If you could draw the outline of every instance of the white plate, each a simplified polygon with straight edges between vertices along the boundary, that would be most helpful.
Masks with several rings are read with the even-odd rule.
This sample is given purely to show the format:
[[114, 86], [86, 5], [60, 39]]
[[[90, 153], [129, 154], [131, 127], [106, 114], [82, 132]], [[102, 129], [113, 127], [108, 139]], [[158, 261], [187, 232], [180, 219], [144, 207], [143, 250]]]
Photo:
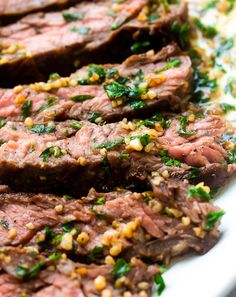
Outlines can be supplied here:
[[174, 265], [169, 271], [164, 274], [164, 278], [167, 286], [166, 290], [163, 292], [162, 297], [226, 297], [235, 286], [236, 288], [236, 179], [229, 184], [224, 191], [220, 193], [219, 198], [214, 202], [226, 211], [226, 213], [222, 220], [221, 230], [222, 232], [222, 237], [216, 246], [206, 254], [202, 256], [194, 256], [184, 260]]

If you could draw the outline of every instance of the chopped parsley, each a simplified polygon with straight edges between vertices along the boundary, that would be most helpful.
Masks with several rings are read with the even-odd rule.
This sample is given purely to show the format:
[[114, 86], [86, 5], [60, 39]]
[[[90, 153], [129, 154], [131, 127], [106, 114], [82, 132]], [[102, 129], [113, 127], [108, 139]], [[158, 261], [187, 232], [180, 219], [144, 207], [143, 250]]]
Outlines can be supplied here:
[[194, 179], [198, 177], [201, 171], [199, 168], [193, 167], [189, 169], [188, 172], [188, 179]]
[[184, 47], [188, 44], [189, 40], [189, 24], [187, 23], [182, 24], [184, 25], [180, 25], [178, 21], [174, 21], [171, 27], [171, 29], [172, 33], [176, 34], [181, 46]]
[[96, 146], [95, 149], [99, 149], [104, 148], [108, 150], [112, 149], [113, 148], [118, 145], [122, 144], [124, 142], [124, 138], [119, 138], [119, 139], [109, 142], [110, 141], [102, 143]]
[[226, 114], [231, 111], [235, 111], [236, 110], [236, 106], [234, 105], [233, 105], [226, 103], [220, 103], [220, 107], [225, 114]]
[[201, 198], [206, 201], [210, 201], [212, 198], [211, 194], [209, 193], [202, 187], [191, 186], [188, 191], [188, 197], [194, 197]]
[[30, 116], [31, 115], [32, 105], [32, 100], [26, 100], [23, 104], [21, 108], [23, 118], [26, 118]]
[[82, 35], [84, 35], [88, 34], [91, 29], [90, 27], [79, 27], [79, 28], [75, 26], [74, 25], [71, 29], [72, 32], [76, 32]]
[[155, 72], [156, 74], [157, 72], [157, 74], [162, 72], [173, 68], [178, 67], [181, 65], [181, 60], [178, 58], [173, 58], [168, 61], [167, 62], [165, 66]]
[[236, 149], [234, 150], [229, 152], [227, 158], [227, 162], [230, 164], [235, 164], [236, 162]]
[[92, 251], [88, 254], [88, 257], [91, 261], [96, 259], [97, 258], [101, 257], [103, 254], [103, 248], [99, 246], [95, 246]]
[[91, 114], [90, 112], [87, 118], [87, 120], [93, 123], [99, 118], [101, 117], [101, 114], [97, 112], [92, 112]]
[[48, 102], [47, 103], [42, 105], [37, 111], [38, 113], [44, 111], [44, 110], [49, 108], [53, 106], [57, 100], [57, 98], [49, 96], [48, 96], [44, 99]]
[[80, 130], [82, 127], [82, 125], [79, 121], [73, 120], [70, 121], [70, 125], [73, 129], [77, 130]]
[[[160, 296], [163, 292], [165, 290], [166, 286], [164, 279], [162, 275], [162, 273], [157, 273], [154, 277], [154, 281], [157, 287], [157, 295]], [[159, 266], [161, 267], [163, 272], [167, 271], [166, 270], [166, 267], [164, 266]]]
[[147, 107], [147, 103], [141, 100], [134, 100], [136, 101], [132, 101], [130, 104], [130, 108], [133, 110], [134, 110]]
[[106, 201], [104, 197], [100, 197], [96, 199], [93, 203], [95, 205], [101, 205], [105, 204], [105, 200]]
[[215, 37], [218, 33], [218, 32], [215, 27], [206, 25], [202, 23], [200, 19], [196, 18], [194, 21], [194, 22], [196, 26], [202, 33], [206, 38], [211, 38]]
[[227, 93], [231, 94], [232, 97], [236, 99], [236, 78], [232, 77], [229, 77], [229, 78], [225, 87], [224, 90], [227, 95]]
[[75, 102], [82, 102], [86, 100], [92, 99], [95, 97], [91, 95], [75, 95], [77, 96], [73, 96], [69, 98]]
[[16, 268], [16, 275], [20, 278], [24, 280], [30, 280], [36, 277], [40, 272], [43, 267], [44, 267], [45, 263], [43, 262], [39, 262], [36, 264], [30, 269], [28, 267], [21, 265]]
[[114, 280], [118, 279], [122, 277], [128, 272], [131, 270], [131, 265], [124, 260], [125, 259], [120, 258], [119, 260], [118, 258], [113, 267], [112, 273], [112, 277], [113, 275]]
[[148, 50], [150, 46], [150, 42], [148, 41], [139, 41], [137, 42], [136, 42], [132, 45], [130, 49], [133, 54], [137, 54], [142, 53]]
[[161, 150], [160, 149], [159, 154], [163, 162], [166, 166], [172, 166], [179, 167], [181, 166], [181, 162], [168, 156], [168, 154], [166, 150]]
[[229, 50], [234, 47], [234, 38], [230, 38], [226, 39], [227, 38], [222, 38], [220, 44], [221, 45], [217, 48], [216, 53], [216, 57], [219, 57], [220, 56]]
[[8, 222], [4, 220], [0, 220], [0, 224], [3, 228], [7, 230], [9, 227], [9, 226]]
[[58, 158], [62, 156], [62, 153], [60, 148], [56, 146], [52, 146], [46, 149], [41, 153], [39, 157], [43, 159], [43, 162], [47, 162], [51, 156], [55, 156], [53, 157]]
[[31, 131], [38, 134], [50, 133], [54, 131], [55, 131], [55, 125], [50, 125], [46, 126], [42, 124], [38, 124], [40, 125], [36, 125], [28, 129]]
[[178, 129], [178, 131], [179, 135], [184, 136], [191, 136], [196, 135], [196, 132], [194, 131], [186, 130], [187, 127], [189, 123], [187, 118], [186, 116], [182, 116], [180, 119], [180, 129]]
[[104, 89], [111, 100], [115, 100], [121, 98], [125, 99], [126, 101], [130, 99], [131, 100], [135, 100], [140, 99], [141, 95], [145, 93], [146, 93], [146, 89], [143, 89], [135, 87], [131, 87], [127, 85], [115, 81], [107, 84], [104, 84]]
[[218, 220], [224, 216], [225, 212], [223, 211], [220, 211], [216, 212], [211, 212], [207, 214], [207, 221], [206, 228], [209, 229], [213, 228], [218, 221]]
[[62, 15], [63, 17], [66, 21], [67, 22], [71, 22], [79, 20], [83, 20], [84, 16], [83, 14], [79, 12], [73, 13], [68, 12], [64, 12]]
[[6, 121], [7, 120], [1, 119], [0, 119], [0, 127], [1, 129], [4, 125], [5, 127]]
[[199, 69], [195, 68], [194, 71], [193, 96], [193, 100], [194, 102], [203, 103], [207, 102], [209, 99], [210, 98], [204, 96], [206, 92], [208, 97], [211, 92], [215, 92], [217, 90], [218, 86], [216, 79], [209, 79], [209, 75], [208, 72], [201, 72]]
[[62, 226], [63, 231], [67, 233], [71, 232], [74, 228], [74, 222], [68, 221], [66, 222], [64, 222]]

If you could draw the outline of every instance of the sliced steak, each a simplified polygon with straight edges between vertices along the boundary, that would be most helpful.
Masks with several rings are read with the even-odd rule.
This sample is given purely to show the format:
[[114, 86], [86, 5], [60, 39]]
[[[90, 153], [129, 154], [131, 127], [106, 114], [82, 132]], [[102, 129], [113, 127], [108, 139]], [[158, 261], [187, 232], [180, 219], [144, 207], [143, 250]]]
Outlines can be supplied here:
[[80, 1], [78, 0], [2, 0], [0, 3], [0, 21], [1, 25], [9, 23], [14, 21], [25, 15], [34, 11], [41, 11], [51, 9], [61, 9], [66, 7], [67, 6], [78, 3]]
[[187, 253], [192, 250], [198, 253], [205, 253], [217, 242], [219, 235], [217, 229], [218, 225], [216, 221], [210, 227], [208, 220], [209, 213], [217, 213], [221, 210], [206, 200], [210, 200], [209, 189], [201, 184], [195, 187], [184, 183], [164, 182], [152, 192], [134, 193], [127, 191], [119, 191], [108, 193], [98, 193], [93, 190], [85, 197], [80, 200], [66, 200], [52, 195], [8, 193], [0, 195], [0, 215], [1, 219], [0, 236], [1, 247], [23, 245], [47, 255], [51, 251], [67, 253], [73, 259], [75, 254], [87, 262], [102, 262], [105, 257], [109, 255], [114, 257], [120, 256], [128, 260], [133, 256], [145, 259], [146, 258], [168, 264], [173, 257]]
[[176, 34], [169, 34], [171, 27], [174, 22], [180, 26], [187, 20], [187, 4], [181, 1], [176, 4], [170, 4], [168, 9], [165, 9], [163, 5], [145, 0], [128, 0], [120, 3], [114, 7], [113, 3], [109, 0], [103, 0], [94, 2], [90, 1], [81, 3], [74, 7], [62, 12], [53, 12], [32, 14], [25, 17], [14, 24], [0, 28], [0, 41], [2, 45], [0, 65], [0, 79], [2, 85], [17, 82], [22, 82], [48, 79], [49, 74], [56, 71], [63, 75], [67, 75], [73, 71], [78, 64], [85, 65], [90, 62], [97, 63], [104, 63], [112, 61], [122, 60], [130, 54], [130, 48], [134, 42], [132, 49], [135, 51], [141, 47], [149, 44], [147, 40], [153, 41], [151, 47], [160, 48], [163, 44], [163, 36], [173, 38]]
[[[101, 126], [88, 122], [73, 122], [74, 128], [80, 129], [75, 133], [63, 138], [59, 128], [55, 128], [56, 132], [37, 133], [37, 125], [27, 129], [23, 127], [21, 123], [13, 122], [2, 122], [3, 126], [0, 130], [0, 137], [2, 144], [0, 148], [0, 177], [3, 182], [18, 190], [35, 191], [52, 191], [57, 192], [61, 190], [74, 194], [85, 193], [92, 187], [99, 189], [98, 185], [107, 187], [107, 191], [117, 186], [131, 185], [135, 181], [139, 184], [150, 184], [154, 185], [165, 178], [189, 178], [194, 180], [202, 172], [202, 181], [209, 181], [209, 175], [217, 175], [217, 171], [221, 171], [220, 176], [228, 177], [234, 170], [227, 163], [228, 153], [221, 142], [221, 138], [226, 129], [226, 122], [217, 116], [209, 116], [205, 118], [199, 118], [189, 121], [187, 116], [176, 116], [167, 120], [158, 114], [148, 120], [135, 121], [131, 122], [125, 121]], [[224, 179], [217, 183], [217, 176], [213, 180], [216, 184], [209, 182], [211, 186], [223, 185]], [[57, 127], [58, 123], [53, 123]]]
[[[90, 65], [79, 70], [69, 78], [61, 78], [57, 76], [46, 83], [38, 83], [27, 86], [19, 86], [14, 89], [0, 91], [0, 117], [17, 120], [22, 120], [25, 116], [29, 116], [37, 122], [53, 120], [63, 120], [68, 119], [85, 120], [93, 118], [95, 122], [122, 120], [124, 117], [143, 116], [148, 112], [152, 112], [159, 109], [176, 110], [184, 110], [191, 91], [192, 73], [191, 62], [190, 58], [181, 52], [175, 43], [164, 48], [155, 55], [153, 54], [134, 55], [121, 64], [109, 65]], [[30, 103], [29, 113], [26, 115], [23, 107]]]
[[[148, 266], [138, 259], [133, 258], [130, 263], [126, 263], [124, 260], [120, 259], [118, 263], [123, 263], [125, 270], [118, 275], [119, 271], [116, 270], [116, 265], [103, 265], [99, 266], [93, 265], [85, 265], [68, 260], [58, 259], [51, 260], [53, 256], [46, 258], [39, 255], [32, 256], [29, 249], [24, 249], [15, 248], [11, 249], [7, 249], [1, 253], [2, 259], [11, 257], [11, 262], [7, 264], [2, 260], [0, 265], [6, 273], [0, 274], [0, 296], [8, 297], [16, 297], [25, 295], [35, 297], [44, 297], [55, 296], [62, 297], [67, 296], [94, 297], [99, 296], [104, 289], [112, 296], [118, 297], [122, 297], [125, 291], [136, 297], [147, 296], [151, 296], [151, 291], [153, 284], [153, 276], [162, 271], [156, 266], [152, 265]], [[103, 287], [96, 284], [100, 278], [103, 282]], [[34, 276], [30, 271], [34, 270]], [[55, 254], [54, 258], [59, 258]], [[27, 270], [23, 268], [27, 266]]]

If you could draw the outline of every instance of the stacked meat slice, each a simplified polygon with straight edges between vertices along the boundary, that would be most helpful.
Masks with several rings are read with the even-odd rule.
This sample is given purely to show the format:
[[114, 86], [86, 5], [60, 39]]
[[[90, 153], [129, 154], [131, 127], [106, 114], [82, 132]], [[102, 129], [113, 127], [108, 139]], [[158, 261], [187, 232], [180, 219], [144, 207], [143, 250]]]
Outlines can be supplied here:
[[[45, 297], [49, 296], [70, 297], [150, 297], [154, 281], [158, 286], [158, 294], [166, 287], [161, 274], [173, 258], [193, 251], [203, 255], [216, 244], [220, 236], [219, 223], [225, 212], [212, 204], [213, 191], [223, 185], [236, 170], [234, 162], [234, 133], [227, 122], [217, 115], [210, 115], [199, 108], [188, 109], [192, 91], [193, 71], [190, 57], [180, 49], [187, 42], [187, 5], [181, 1], [159, 1], [135, 0], [117, 1], [103, 0], [79, 1], [19, 1], [19, 9], [10, 11], [8, 6], [0, 7], [0, 15], [26, 14], [31, 11], [57, 6], [57, 12], [41, 12], [27, 15], [14, 24], [0, 28], [0, 78], [2, 86], [12, 87], [16, 83], [33, 82], [29, 85], [22, 85], [0, 90], [0, 220], [0, 297]], [[61, 12], [61, 5], [69, 5], [73, 2], [77, 5]], [[67, 76], [79, 65], [90, 64]], [[179, 46], [175, 43], [165, 44], [170, 40], [179, 41]], [[128, 57], [131, 52], [138, 53], [143, 51], [147, 52]], [[151, 49], [158, 49], [165, 45], [158, 53]], [[122, 63], [118, 64], [123, 58], [128, 58]]]
[[111, 0], [102, 0], [100, 1], [91, 1], [83, 2], [72, 8], [66, 11], [31, 14], [20, 20], [14, 24], [0, 28], [1, 55], [0, 68], [0, 80], [2, 85], [12, 83], [47, 79], [49, 74], [56, 71], [65, 75], [69, 73], [79, 65], [84, 65], [91, 62], [96, 62], [101, 63], [122, 60], [132, 52], [140, 51], [143, 47], [147, 49], [152, 42], [155, 48], [159, 48], [163, 43], [163, 35], [168, 39], [172, 24], [175, 23], [174, 31], [178, 31], [185, 21], [187, 17], [187, 5], [183, 2], [169, 5], [168, 9], [164, 6], [154, 2], [146, 0], [131, 0], [121, 1], [115, 5]]

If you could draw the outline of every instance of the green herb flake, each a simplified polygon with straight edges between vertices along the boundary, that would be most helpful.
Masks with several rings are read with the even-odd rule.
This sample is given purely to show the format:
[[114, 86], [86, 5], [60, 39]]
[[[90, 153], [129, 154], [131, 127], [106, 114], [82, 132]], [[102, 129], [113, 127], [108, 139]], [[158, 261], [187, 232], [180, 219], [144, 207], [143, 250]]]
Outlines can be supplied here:
[[70, 121], [70, 125], [73, 129], [77, 130], [80, 130], [82, 127], [82, 125], [79, 121], [73, 120]]
[[97, 198], [93, 203], [95, 205], [104, 205], [106, 200], [105, 199], [104, 197], [99, 197], [101, 198]]
[[125, 274], [131, 270], [131, 265], [127, 263], [124, 259], [120, 258], [119, 260], [118, 258], [113, 267], [112, 274], [112, 275], [115, 280], [120, 278], [124, 276]]
[[178, 67], [181, 65], [181, 60], [178, 58], [172, 58], [174, 59], [170, 59], [169, 62], [168, 60], [165, 66], [160, 69], [154, 72], [156, 73], [157, 73], [157, 74], [162, 72], [173, 68]]
[[55, 131], [55, 125], [53, 125], [55, 124], [46, 126], [42, 124], [38, 124], [40, 125], [36, 125], [28, 129], [31, 131], [38, 134], [51, 133]]
[[83, 14], [79, 12], [73, 13], [67, 12], [63, 12], [65, 13], [62, 13], [63, 18], [67, 21], [65, 22], [69, 22], [67, 23], [79, 20], [83, 20], [84, 16]]
[[157, 273], [154, 277], [154, 281], [157, 287], [157, 295], [160, 296], [163, 292], [165, 290], [166, 286], [164, 279], [161, 273]]
[[171, 27], [171, 32], [177, 35], [177, 37], [180, 43], [181, 47], [186, 47], [186, 46], [189, 42], [189, 40], [190, 28], [188, 23], [184, 23], [183, 25], [180, 25], [178, 21], [174, 21]]
[[139, 41], [137, 42], [136, 42], [132, 45], [130, 49], [133, 54], [137, 54], [142, 53], [148, 50], [150, 46], [150, 42], [148, 41]]
[[181, 166], [181, 162], [168, 156], [168, 154], [166, 150], [161, 150], [160, 149], [159, 154], [163, 162], [166, 166], [172, 166], [179, 167]]
[[36, 264], [30, 269], [22, 265], [18, 266], [16, 269], [16, 275], [20, 278], [24, 280], [30, 280], [34, 278], [38, 275], [45, 264], [43, 262], [39, 262]]
[[6, 120], [2, 119], [0, 119], [0, 128], [4, 127], [6, 124]]
[[229, 78], [226, 85], [224, 89], [224, 91], [227, 95], [227, 93], [231, 94], [232, 97], [236, 99], [236, 78], [232, 77], [229, 77]]
[[133, 110], [141, 109], [142, 108], [146, 108], [148, 106], [147, 103], [141, 100], [134, 100], [136, 101], [132, 101], [130, 104], [130, 108]]
[[88, 254], [88, 257], [91, 261], [96, 259], [102, 256], [103, 254], [103, 248], [98, 246], [95, 246], [92, 251]]
[[82, 102], [86, 100], [92, 99], [95, 97], [91, 95], [77, 95], [75, 96], [70, 97], [71, 100], [75, 102]]
[[93, 123], [96, 122], [97, 119], [101, 117], [101, 114], [97, 112], [93, 112], [89, 114], [87, 118], [87, 120]]
[[223, 211], [219, 211], [217, 212], [211, 212], [207, 214], [207, 221], [206, 228], [209, 229], [213, 228], [218, 221], [224, 216], [225, 212]]
[[107, 217], [106, 215], [99, 212], [95, 209], [92, 209], [92, 212], [99, 220], [104, 221], [108, 218]]
[[203, 200], [208, 201], [212, 200], [212, 197], [210, 193], [206, 192], [206, 190], [202, 187], [191, 186], [188, 191], [188, 197], [193, 197], [202, 198]]
[[4, 229], [8, 230], [9, 226], [8, 222], [4, 220], [0, 220], [0, 224]]
[[30, 116], [31, 115], [32, 105], [32, 100], [28, 100], [24, 101], [24, 102], [21, 108], [23, 118], [26, 118]]
[[220, 107], [224, 113], [225, 114], [226, 114], [231, 111], [235, 111], [236, 110], [236, 106], [234, 105], [233, 105], [226, 103], [220, 103]]
[[201, 20], [196, 18], [194, 21], [194, 23], [196, 26], [202, 33], [206, 38], [211, 38], [215, 37], [218, 33], [218, 32], [215, 27], [206, 25], [201, 22]]
[[198, 177], [201, 171], [199, 168], [193, 167], [189, 169], [188, 172], [188, 179], [194, 179]]
[[69, 222], [64, 222], [62, 226], [63, 231], [67, 233], [71, 232], [74, 228], [74, 222], [68, 221]]
[[53, 157], [58, 158], [62, 156], [62, 153], [60, 148], [56, 146], [53, 146], [49, 147], [42, 152], [39, 157], [43, 159], [43, 162], [48, 162], [48, 161], [51, 156], [55, 156]]
[[105, 142], [100, 144], [95, 147], [95, 149], [100, 149], [104, 148], [108, 150], [109, 150], [117, 146], [118, 145], [120, 145], [124, 142], [124, 138], [119, 138], [119, 139], [109, 142]]
[[48, 102], [47, 103], [42, 105], [37, 111], [39, 113], [53, 106], [58, 99], [54, 97], [48, 96], [44, 99]]
[[182, 116], [180, 119], [180, 129], [178, 129], [178, 131], [179, 135], [184, 136], [191, 136], [196, 135], [196, 132], [194, 131], [186, 130], [188, 124], [189, 124], [188, 120], [186, 116]]

